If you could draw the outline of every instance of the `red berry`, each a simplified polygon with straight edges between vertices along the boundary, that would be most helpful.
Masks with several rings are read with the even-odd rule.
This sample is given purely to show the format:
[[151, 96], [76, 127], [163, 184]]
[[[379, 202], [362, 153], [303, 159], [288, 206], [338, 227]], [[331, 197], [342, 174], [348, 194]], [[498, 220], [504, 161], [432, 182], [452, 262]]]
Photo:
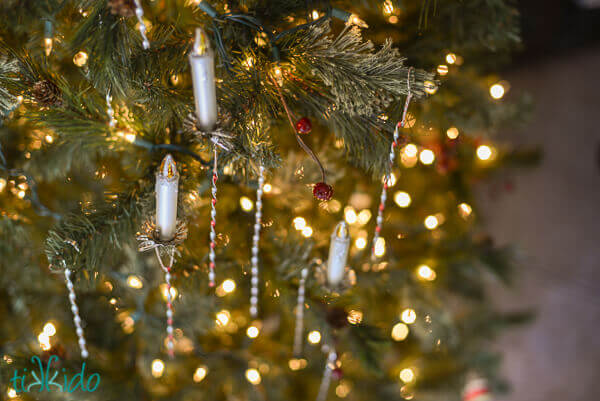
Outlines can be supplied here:
[[295, 126], [298, 133], [303, 134], [307, 134], [311, 132], [312, 128], [312, 124], [309, 118], [305, 117], [304, 117], [297, 121]]
[[325, 201], [327, 201], [331, 199], [333, 195], [333, 188], [329, 185], [324, 182], [320, 182], [316, 184], [315, 184], [313, 188], [313, 196], [317, 199]]
[[343, 372], [342, 368], [338, 367], [335, 367], [332, 372], [332, 377], [336, 380], [341, 380], [343, 377]]

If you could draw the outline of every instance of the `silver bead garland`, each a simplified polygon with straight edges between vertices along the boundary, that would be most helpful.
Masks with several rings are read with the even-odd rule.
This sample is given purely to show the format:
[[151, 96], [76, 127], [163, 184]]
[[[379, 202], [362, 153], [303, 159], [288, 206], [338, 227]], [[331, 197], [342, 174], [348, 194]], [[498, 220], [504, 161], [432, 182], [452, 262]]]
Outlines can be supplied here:
[[299, 283], [298, 295], [295, 313], [296, 317], [295, 327], [294, 340], [293, 352], [295, 357], [299, 357], [302, 353], [303, 337], [303, 318], [304, 314], [305, 292], [305, 287], [306, 281], [308, 274], [308, 268], [303, 268], [301, 271], [301, 277]]
[[76, 296], [71, 278], [71, 269], [65, 268], [64, 270], [66, 285], [69, 292], [69, 298], [71, 306], [71, 310], [73, 315], [73, 320], [76, 328], [76, 332], [81, 353], [82, 358], [87, 358], [89, 354], [86, 347], [86, 342], [82, 326], [82, 322], [79, 313], [79, 309], [76, 302]]
[[331, 380], [332, 373], [335, 366], [335, 363], [337, 359], [337, 354], [332, 348], [328, 354], [326, 364], [316, 401], [324, 401], [326, 400]]
[[168, 266], [165, 266], [160, 256], [159, 247], [154, 248], [161, 269], [165, 272], [165, 276], [167, 305], [166, 311], [167, 323], [167, 350], [170, 357], [174, 358], [174, 348], [173, 325], [173, 308], [172, 304], [173, 302], [171, 294], [171, 270], [173, 265], [174, 259], [175, 247], [173, 246], [168, 247], [169, 257], [169, 262]]
[[259, 245], [262, 214], [262, 200], [264, 181], [264, 168], [261, 164], [259, 168], [258, 186], [256, 194], [256, 206], [254, 230], [252, 239], [251, 260], [251, 285], [250, 308], [250, 314], [252, 317], [256, 317], [258, 313], [258, 286], [259, 280], [258, 276], [259, 270], [258, 263]]
[[140, 0], [134, 0], [135, 6], [135, 13], [137, 18], [139, 22], [139, 30], [142, 37], [142, 43], [144, 49], [149, 49], [150, 43], [146, 35], [147, 27], [143, 20], [144, 12]]
[[[390, 146], [389, 160], [390, 170], [391, 171], [393, 167], [395, 159], [395, 151], [399, 144], [399, 129], [405, 127], [407, 112], [412, 96], [410, 84], [410, 79], [412, 70], [412, 66], [408, 71], [407, 82], [407, 89], [408, 91], [403, 110], [401, 121], [396, 126], [394, 131], [392, 144]], [[390, 179], [391, 173], [385, 176], [384, 179], [376, 221], [376, 225], [372, 243], [371, 254], [372, 258], [376, 259], [375, 250], [376, 244], [380, 236], [383, 223], [383, 215], [387, 198], [387, 191]]]
[[113, 109], [111, 104], [112, 100], [112, 95], [111, 97], [110, 92], [107, 92], [106, 96], [107, 110], [107, 114], [109, 117], [109, 125], [111, 128], [115, 127], [116, 123], [116, 121], [114, 117], [114, 109]]

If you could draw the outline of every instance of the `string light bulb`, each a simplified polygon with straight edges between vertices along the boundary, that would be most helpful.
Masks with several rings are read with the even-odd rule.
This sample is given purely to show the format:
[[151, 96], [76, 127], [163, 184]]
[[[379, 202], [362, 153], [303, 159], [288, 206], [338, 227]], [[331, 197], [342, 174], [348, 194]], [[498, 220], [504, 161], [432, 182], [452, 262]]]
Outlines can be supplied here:
[[230, 279], [226, 279], [221, 285], [222, 288], [225, 293], [232, 293], [236, 288], [236, 284], [234, 280]]
[[437, 217], [433, 215], [430, 215], [426, 217], [424, 221], [424, 224], [427, 229], [432, 230], [438, 227], [439, 223], [438, 219]]
[[56, 329], [53, 323], [49, 322], [45, 324], [43, 328], [43, 333], [50, 337], [55, 335], [56, 333]]
[[246, 331], [246, 335], [250, 338], [257, 338], [260, 332], [259, 328], [256, 326], [252, 325], [251, 327], [250, 325]]
[[486, 145], [480, 145], [476, 150], [477, 157], [482, 161], [486, 161], [492, 158], [493, 154], [492, 148], [490, 146]]
[[428, 266], [424, 264], [421, 265], [417, 267], [417, 274], [419, 278], [425, 281], [431, 281], [435, 280], [436, 276], [437, 276], [435, 271], [431, 268]]
[[448, 53], [445, 58], [446, 62], [451, 65], [456, 63], [457, 59], [457, 58], [456, 54], [452, 53]]
[[140, 278], [134, 275], [130, 275], [127, 279], [127, 283], [129, 287], [136, 289], [141, 289], [143, 286], [143, 284]]
[[394, 195], [394, 201], [398, 206], [402, 208], [406, 208], [410, 206], [411, 202], [411, 198], [410, 196], [407, 192], [401, 191], [397, 191]]
[[76, 66], [81, 67], [82, 67], [87, 63], [88, 57], [87, 53], [83, 51], [79, 51], [79, 52], [75, 54], [73, 58], [73, 62]]
[[240, 199], [240, 205], [242, 209], [242, 210], [247, 211], [247, 212], [252, 210], [254, 206], [252, 200], [245, 196], [242, 196]]
[[163, 361], [159, 359], [154, 359], [151, 364], [151, 368], [152, 376], [156, 378], [158, 378], [162, 376], [164, 371], [165, 366]]
[[415, 322], [417, 316], [415, 310], [411, 308], [407, 308], [402, 311], [402, 312], [400, 316], [401, 320], [405, 323], [407, 324], [411, 324]]
[[294, 218], [293, 222], [295, 229], [299, 231], [303, 230], [306, 226], [306, 220], [302, 217], [297, 217], [295, 218]]
[[491, 86], [489, 90], [490, 94], [492, 98], [497, 100], [502, 98], [504, 95], [506, 91], [504, 86], [500, 83], [496, 83]]
[[459, 130], [455, 127], [451, 127], [447, 129], [446, 134], [449, 139], [456, 139], [459, 135]]
[[394, 11], [394, 7], [391, 0], [385, 0], [383, 4], [383, 12], [385, 15], [389, 15], [393, 13]]
[[321, 340], [321, 334], [319, 331], [315, 330], [314, 330], [310, 332], [307, 337], [309, 342], [312, 344], [318, 344]]
[[374, 252], [375, 256], [380, 257], [384, 256], [385, 255], [386, 249], [385, 240], [383, 237], [379, 237], [376, 241], [374, 247]]
[[347, 24], [354, 25], [358, 26], [362, 28], [368, 28], [368, 26], [365, 21], [361, 19], [358, 15], [354, 14], [351, 14], [348, 19]]
[[448, 66], [443, 64], [439, 65], [438, 64], [437, 71], [440, 76], [444, 76], [448, 74], [449, 70]]
[[44, 52], [47, 57], [51, 54], [53, 47], [53, 35], [54, 29], [51, 21], [47, 20], [45, 20], [44, 29], [44, 35], [43, 42]]
[[420, 154], [419, 157], [420, 161], [425, 165], [430, 165], [434, 162], [435, 158], [435, 155], [433, 151], [429, 149], [423, 149]]
[[391, 336], [394, 341], [403, 341], [408, 336], [409, 332], [409, 327], [405, 324], [400, 322], [395, 325], [394, 325], [392, 329]]
[[399, 374], [399, 378], [405, 383], [409, 383], [413, 381], [415, 377], [414, 371], [409, 368], [405, 368], [401, 370]]
[[253, 368], [251, 368], [246, 370], [245, 374], [246, 378], [251, 384], [256, 385], [260, 384], [261, 380], [261, 376], [258, 370]]
[[193, 381], [197, 383], [201, 382], [206, 376], [208, 372], [207, 366], [201, 365], [195, 371], [193, 375]]

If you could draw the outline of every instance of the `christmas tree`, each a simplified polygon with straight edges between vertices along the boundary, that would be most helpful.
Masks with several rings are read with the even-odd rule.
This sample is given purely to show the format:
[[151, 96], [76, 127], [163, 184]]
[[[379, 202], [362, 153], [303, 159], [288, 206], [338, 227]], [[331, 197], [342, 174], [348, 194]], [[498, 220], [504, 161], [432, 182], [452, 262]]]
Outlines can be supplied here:
[[[0, 393], [10, 399], [169, 400], [403, 400], [476, 400], [507, 389], [497, 371], [500, 359], [492, 340], [504, 327], [523, 321], [525, 314], [498, 312], [488, 294], [490, 280], [508, 281], [513, 260], [510, 249], [496, 247], [479, 222], [474, 188], [509, 168], [534, 162], [537, 154], [495, 141], [495, 132], [523, 120], [528, 99], [504, 100], [509, 85], [494, 74], [519, 44], [518, 14], [511, 0], [306, 1], [294, 0], [185, 1], [181, 0], [24, 1], [6, 0], [0, 6], [0, 114], [0, 269]], [[55, 384], [45, 386], [34, 381], [38, 369], [58, 372]], [[71, 380], [82, 371], [84, 385]]]

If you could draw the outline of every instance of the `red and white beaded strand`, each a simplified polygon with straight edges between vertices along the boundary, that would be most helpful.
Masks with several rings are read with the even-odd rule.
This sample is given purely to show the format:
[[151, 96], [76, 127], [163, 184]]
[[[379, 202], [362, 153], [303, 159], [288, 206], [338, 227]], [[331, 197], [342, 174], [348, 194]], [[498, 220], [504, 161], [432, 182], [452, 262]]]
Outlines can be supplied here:
[[149, 49], [150, 43], [146, 35], [147, 27], [143, 19], [144, 13], [143, 9], [141, 5], [141, 0], [134, 0], [135, 6], [135, 13], [139, 23], [138, 28], [142, 37], [142, 43], [144, 49]]
[[258, 286], [259, 280], [258, 276], [259, 270], [258, 263], [259, 245], [262, 214], [262, 200], [264, 181], [264, 166], [261, 164], [259, 168], [258, 186], [256, 194], [256, 206], [254, 230], [252, 239], [251, 260], [251, 285], [250, 308], [250, 314], [252, 317], [256, 317], [258, 313]]
[[161, 268], [165, 273], [166, 292], [167, 304], [166, 314], [167, 320], [167, 348], [168, 354], [172, 359], [174, 356], [174, 348], [173, 325], [173, 301], [171, 293], [171, 270], [173, 265], [174, 259], [175, 247], [168, 247], [169, 257], [169, 262], [168, 266], [165, 266], [160, 256], [159, 248], [155, 246], [155, 252]]
[[299, 283], [298, 295], [295, 313], [296, 315], [293, 352], [295, 357], [299, 357], [302, 353], [303, 337], [303, 318], [304, 314], [305, 292], [305, 287], [306, 281], [308, 274], [308, 268], [303, 268], [301, 271], [301, 275]]
[[[79, 314], [79, 309], [76, 302], [76, 296], [71, 278], [72, 271], [66, 267], [66, 264], [63, 259], [65, 279], [66, 285], [69, 292], [69, 299], [75, 327], [82, 358], [86, 359], [89, 355], [87, 350], [86, 343], [82, 326], [82, 321]], [[73, 246], [75, 250], [79, 253], [80, 252], [76, 242], [73, 240], [64, 240], [68, 243]]]
[[217, 139], [213, 138], [214, 152], [214, 161], [211, 185], [211, 214], [210, 233], [209, 256], [209, 287], [215, 287], [215, 258], [216, 236], [216, 220], [217, 186], [218, 174], [217, 167], [218, 169], [217, 160], [218, 151], [217, 149], [218, 143]]
[[380, 235], [383, 223], [383, 215], [385, 208], [385, 204], [387, 197], [387, 190], [391, 175], [391, 171], [394, 165], [395, 155], [396, 149], [399, 145], [400, 132], [399, 129], [404, 127], [406, 123], [407, 111], [412, 97], [410, 79], [412, 70], [411, 66], [408, 71], [407, 80], [407, 91], [408, 91], [403, 110], [401, 121], [396, 125], [393, 136], [393, 141], [390, 147], [389, 159], [390, 173], [384, 177], [382, 191], [380, 197], [380, 201], [378, 209], [378, 214], [376, 220], [376, 225], [372, 245], [372, 257], [375, 258], [375, 248]]

